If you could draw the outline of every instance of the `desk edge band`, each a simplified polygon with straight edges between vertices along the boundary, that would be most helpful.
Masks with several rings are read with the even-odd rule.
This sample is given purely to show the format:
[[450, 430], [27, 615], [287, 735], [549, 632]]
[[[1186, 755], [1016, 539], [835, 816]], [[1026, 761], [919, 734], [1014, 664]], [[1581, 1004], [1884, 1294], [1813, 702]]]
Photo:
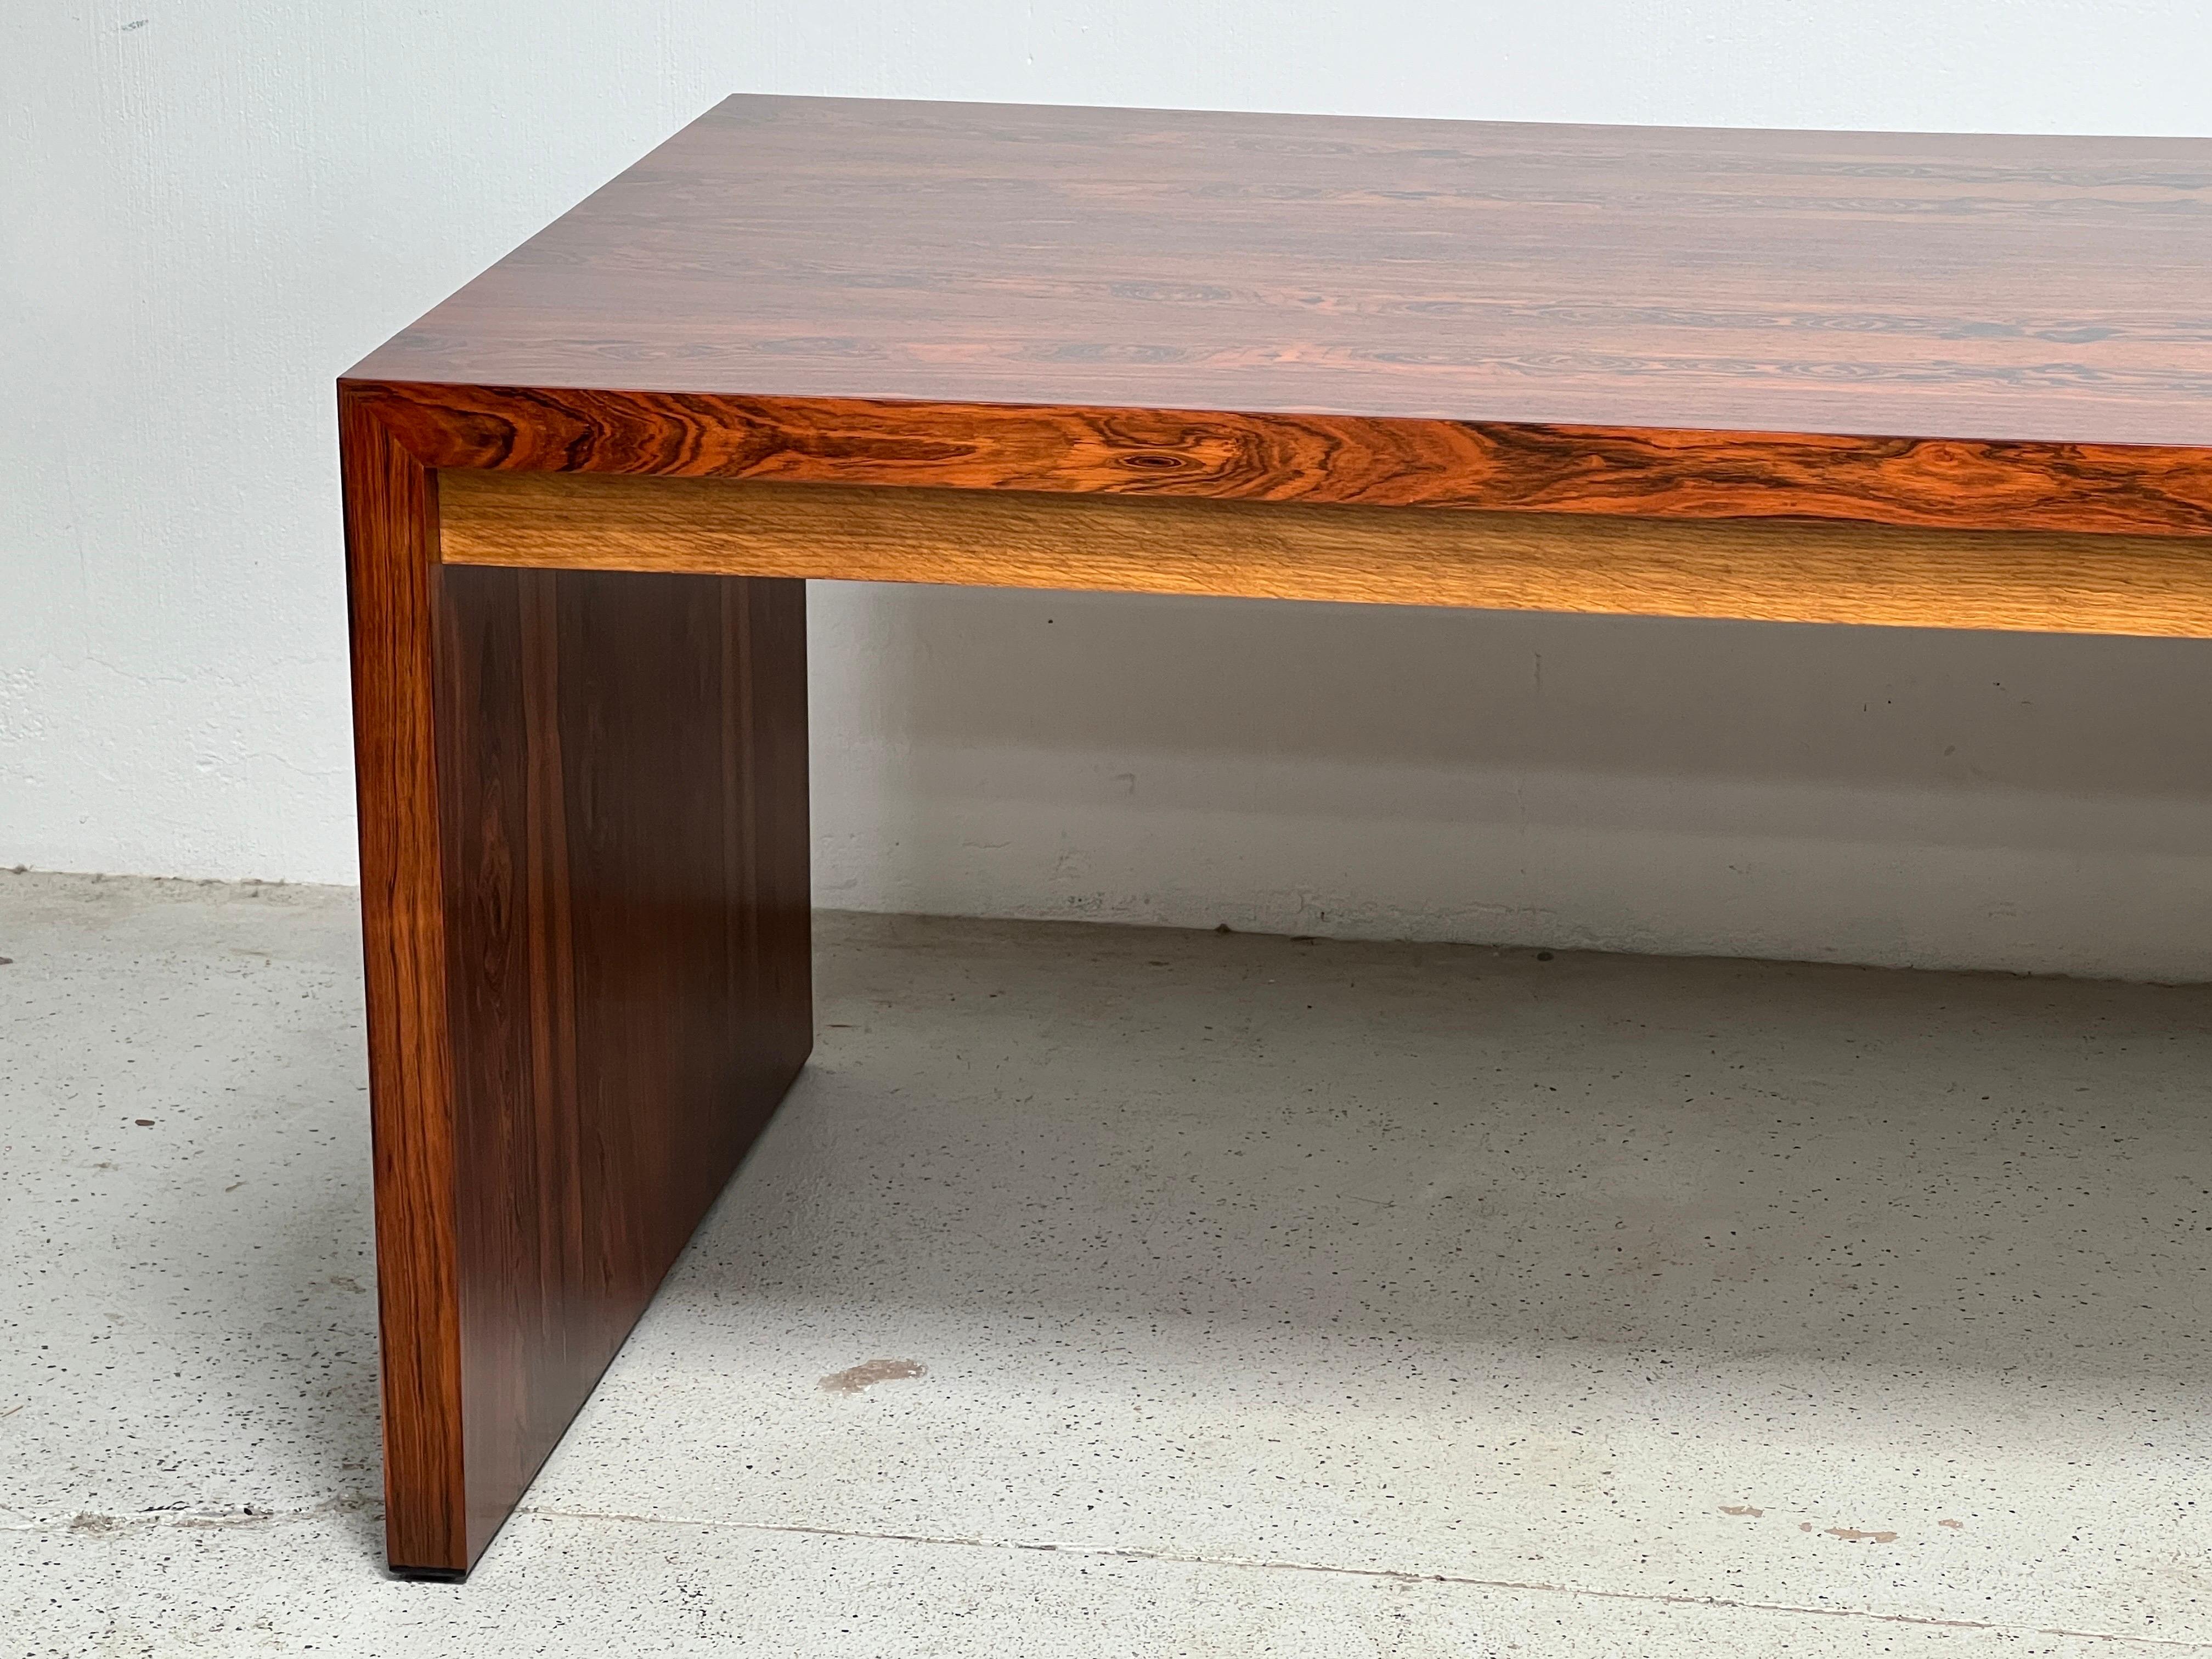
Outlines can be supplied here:
[[509, 387], [341, 380], [341, 403], [373, 416], [422, 465], [441, 469], [574, 472], [1328, 504], [1484, 509], [1687, 520], [1800, 519], [1929, 528], [2037, 530], [2147, 536], [2212, 536], [2212, 449], [2180, 446], [1540, 425], [1318, 414], [1133, 410]]

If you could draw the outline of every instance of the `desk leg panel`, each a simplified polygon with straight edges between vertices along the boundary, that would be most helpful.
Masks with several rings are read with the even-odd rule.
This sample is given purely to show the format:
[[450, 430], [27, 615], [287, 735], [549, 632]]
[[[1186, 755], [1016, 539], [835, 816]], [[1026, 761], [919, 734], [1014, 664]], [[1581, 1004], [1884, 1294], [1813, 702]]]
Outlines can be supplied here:
[[[386, 1356], [447, 1343], [451, 1386], [386, 1391], [388, 1535], [396, 1571], [444, 1577], [466, 1571], [512, 1510], [804, 1062], [811, 1042], [803, 584], [792, 580], [429, 567], [440, 927], [423, 933], [445, 991], [447, 1156], [420, 1162], [379, 1158], [380, 1254], [386, 1212], [451, 1217], [449, 1278], [408, 1265], [411, 1289], [383, 1303]], [[378, 1101], [380, 1137], [415, 1133]]]
[[811, 1043], [802, 584], [777, 580], [446, 568], [441, 571], [439, 743], [459, 1187], [459, 1318], [468, 1546], [473, 1561], [520, 1498], [801, 1066]]

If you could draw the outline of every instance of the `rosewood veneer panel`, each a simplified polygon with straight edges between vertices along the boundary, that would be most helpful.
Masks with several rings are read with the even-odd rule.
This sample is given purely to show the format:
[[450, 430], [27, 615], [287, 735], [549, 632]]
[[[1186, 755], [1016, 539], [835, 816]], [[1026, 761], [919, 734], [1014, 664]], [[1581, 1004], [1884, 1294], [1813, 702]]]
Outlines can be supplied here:
[[556, 1441], [801, 1066], [811, 1045], [805, 749], [803, 586], [786, 580], [449, 568], [441, 574], [438, 688], [457, 1190], [458, 1285], [468, 1559], [480, 1553]]
[[723, 102], [353, 370], [410, 450], [431, 465], [639, 471], [1724, 517], [1802, 515], [1984, 527], [2212, 532], [2212, 141], [1643, 129], [740, 97]]
[[734, 577], [438, 568], [434, 478], [350, 409], [343, 413], [351, 574], [385, 1413], [388, 1551], [395, 1570], [423, 1577], [464, 1575], [505, 1518], [798, 1071], [811, 1045], [803, 584]]

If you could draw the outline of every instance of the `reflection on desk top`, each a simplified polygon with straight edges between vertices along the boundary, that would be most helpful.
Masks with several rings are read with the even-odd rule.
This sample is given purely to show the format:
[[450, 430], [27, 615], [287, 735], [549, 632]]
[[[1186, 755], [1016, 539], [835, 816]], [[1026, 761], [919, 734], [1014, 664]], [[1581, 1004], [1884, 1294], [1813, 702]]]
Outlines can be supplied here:
[[[1730, 505], [1728, 469], [1827, 471], [1865, 445], [1702, 447], [1709, 500], [1583, 501], [1492, 492], [1415, 428], [1448, 422], [1494, 444], [1534, 441], [1554, 495], [1585, 475], [1644, 465], [1590, 444], [1544, 450], [1546, 428], [1633, 434], [1721, 433], [1828, 440], [1957, 440], [1968, 447], [1919, 452], [1921, 507], [1872, 506], [1866, 516], [1948, 523], [1942, 501], [1980, 490], [1996, 505], [1957, 521], [2002, 525], [2032, 507], [2029, 479], [1975, 473], [2030, 462], [2077, 501], [2153, 495], [2063, 526], [2204, 532], [2212, 520], [2212, 141], [1658, 129], [737, 96], [715, 107], [358, 365], [349, 381], [610, 395], [651, 423], [686, 399], [732, 399], [727, 419], [779, 423], [784, 477], [792, 448], [851, 448], [854, 406], [922, 404], [954, 447], [1001, 410], [1176, 411], [1255, 417], [1258, 428], [1089, 421], [1064, 443], [1114, 450], [1107, 459], [1064, 454], [1043, 471], [908, 481], [1650, 511], [1849, 513], [1819, 504]], [[691, 439], [629, 437], [651, 454], [606, 447], [617, 401], [554, 398], [567, 436], [445, 439], [432, 464], [760, 471], [751, 461], [707, 466], [676, 453]], [[1378, 462], [1331, 421], [1408, 423], [1394, 459]], [[424, 392], [413, 401], [530, 425], [522, 404]], [[1225, 473], [1205, 433], [1232, 448], [1291, 433], [1298, 456], [1249, 454]], [[1357, 478], [1317, 495], [1310, 483], [1334, 441]], [[1398, 473], [1459, 471], [1462, 488], [1392, 489]], [[930, 423], [909, 419], [876, 434], [905, 443]], [[2113, 463], [2108, 446], [2159, 447]]]

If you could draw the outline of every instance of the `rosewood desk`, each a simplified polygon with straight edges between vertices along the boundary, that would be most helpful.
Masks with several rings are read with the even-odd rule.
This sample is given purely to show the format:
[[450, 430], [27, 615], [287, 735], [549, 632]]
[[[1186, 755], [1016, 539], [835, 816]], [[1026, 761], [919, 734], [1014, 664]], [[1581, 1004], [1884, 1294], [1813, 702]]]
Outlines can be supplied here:
[[339, 382], [355, 679], [391, 1563], [414, 1576], [465, 1574], [513, 1507], [811, 1050], [804, 580], [831, 578], [1990, 629], [2212, 635], [2212, 142], [1656, 130], [738, 97], [719, 106], [367, 359]]

